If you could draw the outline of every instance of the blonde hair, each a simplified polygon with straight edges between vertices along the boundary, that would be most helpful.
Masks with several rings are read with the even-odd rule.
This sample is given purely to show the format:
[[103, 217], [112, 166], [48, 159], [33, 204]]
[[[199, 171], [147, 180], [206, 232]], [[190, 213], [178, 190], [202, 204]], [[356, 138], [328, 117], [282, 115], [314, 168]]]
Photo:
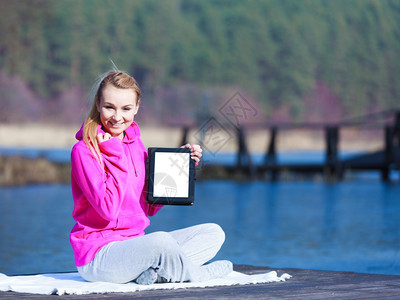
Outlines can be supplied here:
[[92, 103], [91, 109], [85, 122], [83, 128], [83, 140], [94, 155], [99, 161], [102, 165], [101, 152], [97, 140], [97, 127], [101, 124], [100, 113], [97, 108], [101, 101], [104, 88], [108, 85], [111, 85], [117, 88], [126, 89], [133, 89], [137, 96], [137, 105], [139, 105], [141, 100], [141, 91], [136, 81], [133, 77], [122, 71], [114, 70], [106, 73], [99, 77], [97, 82], [93, 87], [90, 99]]

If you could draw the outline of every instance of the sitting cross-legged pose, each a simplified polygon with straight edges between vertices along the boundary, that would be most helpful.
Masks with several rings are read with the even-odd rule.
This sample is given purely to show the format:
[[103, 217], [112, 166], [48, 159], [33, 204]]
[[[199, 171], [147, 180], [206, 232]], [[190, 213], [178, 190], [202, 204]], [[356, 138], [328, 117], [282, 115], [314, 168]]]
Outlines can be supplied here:
[[[232, 272], [232, 263], [226, 260], [215, 261], [208, 263], [217, 253], [224, 242], [225, 234], [219, 225], [211, 223], [198, 225], [170, 232], [157, 232], [145, 234], [144, 230], [149, 226], [149, 218], [161, 209], [162, 205], [151, 205], [146, 203], [145, 179], [147, 152], [140, 138], [140, 130], [134, 118], [138, 111], [141, 100], [141, 92], [135, 79], [125, 72], [114, 70], [103, 75], [94, 89], [93, 104], [86, 120], [76, 135], [78, 141], [74, 146], [71, 153], [71, 183], [74, 202], [73, 217], [76, 223], [70, 234], [70, 240], [74, 253], [76, 266], [81, 276], [88, 281], [102, 281], [120, 283], [134, 281], [139, 284], [149, 284], [167, 282], [203, 281], [224, 276]], [[201, 146], [187, 144], [182, 147], [191, 148], [191, 158], [198, 164], [202, 155]]]

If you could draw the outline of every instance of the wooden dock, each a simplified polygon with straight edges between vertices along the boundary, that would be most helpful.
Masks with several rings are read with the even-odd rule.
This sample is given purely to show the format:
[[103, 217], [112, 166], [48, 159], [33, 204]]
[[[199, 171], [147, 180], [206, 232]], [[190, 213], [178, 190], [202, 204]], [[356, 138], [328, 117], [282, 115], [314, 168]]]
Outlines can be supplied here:
[[[313, 123], [295, 124], [289, 124], [285, 123], [277, 124], [260, 123], [256, 124], [246, 124], [230, 127], [236, 137], [237, 151], [237, 159], [235, 165], [223, 165], [219, 164], [205, 165], [204, 169], [218, 170], [223, 169], [230, 174], [239, 173], [251, 179], [261, 178], [265, 179], [278, 180], [279, 174], [285, 172], [304, 173], [320, 173], [330, 180], [341, 179], [347, 170], [371, 170], [380, 172], [382, 180], [390, 181], [390, 172], [394, 170], [400, 171], [400, 111], [390, 111], [378, 113], [385, 118], [370, 125], [372, 116], [365, 116], [353, 120], [340, 122], [336, 124]], [[311, 163], [294, 163], [286, 164], [278, 161], [277, 141], [279, 132], [292, 129], [319, 130], [325, 130], [325, 161], [319, 164]], [[383, 148], [373, 153], [360, 153], [358, 156], [346, 159], [340, 159], [339, 151], [340, 129], [362, 127], [375, 130], [383, 130]], [[269, 131], [269, 140], [262, 163], [256, 165], [252, 160], [246, 141], [246, 133], [255, 129]], [[177, 124], [171, 124], [182, 128], [182, 135], [181, 144], [185, 144], [188, 140], [188, 134], [190, 129], [202, 127], [204, 131], [201, 136], [206, 136], [208, 128], [193, 124]], [[218, 131], [211, 127], [211, 131]]]
[[[234, 270], [249, 274], [265, 273], [272, 270], [276, 270], [280, 276], [283, 273], [288, 273], [294, 277], [284, 282], [278, 282], [262, 284], [229, 286], [204, 288], [179, 289], [175, 290], [164, 290], [144, 291], [129, 293], [94, 294], [84, 295], [64, 295], [59, 299], [157, 299], [400, 299], [400, 275], [382, 275], [345, 272], [322, 271], [295, 269], [271, 269], [267, 267], [258, 267], [243, 265], [235, 265]], [[54, 299], [58, 296], [50, 296], [9, 292], [0, 292], [0, 299]]]

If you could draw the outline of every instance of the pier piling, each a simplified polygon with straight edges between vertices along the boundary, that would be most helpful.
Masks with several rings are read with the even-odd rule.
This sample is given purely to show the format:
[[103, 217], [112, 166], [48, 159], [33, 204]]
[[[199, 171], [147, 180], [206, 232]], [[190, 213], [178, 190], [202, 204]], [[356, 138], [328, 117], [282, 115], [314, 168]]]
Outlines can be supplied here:
[[[372, 170], [381, 172], [381, 179], [389, 182], [391, 173], [394, 169], [400, 171], [400, 111], [388, 110], [353, 119], [346, 122], [340, 122], [333, 124], [314, 123], [294, 124], [270, 124], [266, 123], [250, 124], [243, 125], [229, 130], [234, 130], [237, 143], [237, 157], [236, 164], [228, 166], [218, 163], [218, 162], [213, 165], [226, 169], [229, 173], [238, 172], [248, 175], [252, 180], [258, 177], [267, 178], [273, 181], [277, 180], [281, 172], [285, 171], [301, 173], [322, 173], [327, 180], [337, 180], [342, 178], [346, 170]], [[325, 159], [321, 164], [299, 162], [287, 164], [283, 163], [278, 160], [277, 137], [280, 130], [296, 129], [325, 130]], [[351, 158], [341, 159], [339, 153], [340, 129], [348, 127], [353, 128], [364, 127], [369, 130], [383, 129], [384, 148], [374, 152], [365, 152]], [[254, 128], [270, 130], [270, 136], [263, 161], [258, 165], [254, 164], [246, 142], [246, 130], [256, 129]], [[193, 124], [189, 125], [181, 125], [174, 123], [182, 128], [182, 134], [181, 145], [188, 142], [188, 135], [190, 129], [197, 126]], [[205, 132], [202, 131], [200, 141], [204, 140]], [[379, 120], [379, 117], [384, 118], [384, 120]]]

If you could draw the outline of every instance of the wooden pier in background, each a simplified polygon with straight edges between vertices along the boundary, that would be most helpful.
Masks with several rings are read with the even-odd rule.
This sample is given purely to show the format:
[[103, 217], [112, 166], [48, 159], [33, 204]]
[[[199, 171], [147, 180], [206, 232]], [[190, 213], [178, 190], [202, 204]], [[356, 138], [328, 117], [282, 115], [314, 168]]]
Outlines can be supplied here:
[[[351, 170], [363, 170], [380, 171], [382, 180], [386, 181], [390, 180], [390, 172], [394, 170], [400, 171], [400, 111], [391, 111], [381, 112], [387, 121], [379, 124], [376, 123], [368, 124], [366, 119], [371, 120], [371, 116], [367, 116], [344, 122], [333, 124], [314, 123], [296, 124], [280, 123], [282, 124], [249, 124], [241, 126], [236, 126], [233, 130], [236, 137], [237, 151], [236, 165], [224, 165], [216, 163], [215, 165], [206, 164], [203, 169], [212, 168], [223, 168], [230, 173], [240, 173], [245, 175], [249, 178], [268, 178], [273, 181], [277, 180], [281, 172], [314, 173], [320, 173], [324, 175], [326, 179], [333, 180], [341, 179], [346, 171]], [[293, 129], [324, 130], [325, 134], [325, 161], [320, 164], [309, 164], [300, 162], [287, 164], [279, 162], [277, 158], [278, 153], [277, 142], [279, 132]], [[361, 126], [371, 129], [384, 129], [384, 148], [378, 151], [372, 153], [368, 152], [362, 153], [354, 157], [345, 159], [340, 159], [339, 152], [340, 130], [346, 128]], [[269, 142], [266, 149], [262, 164], [256, 164], [252, 161], [251, 154], [248, 149], [246, 141], [246, 132], [256, 129], [261, 129], [269, 131]], [[179, 125], [182, 129], [182, 135], [181, 144], [185, 144], [188, 140], [189, 131], [194, 128], [199, 128], [199, 126], [191, 125]]]

